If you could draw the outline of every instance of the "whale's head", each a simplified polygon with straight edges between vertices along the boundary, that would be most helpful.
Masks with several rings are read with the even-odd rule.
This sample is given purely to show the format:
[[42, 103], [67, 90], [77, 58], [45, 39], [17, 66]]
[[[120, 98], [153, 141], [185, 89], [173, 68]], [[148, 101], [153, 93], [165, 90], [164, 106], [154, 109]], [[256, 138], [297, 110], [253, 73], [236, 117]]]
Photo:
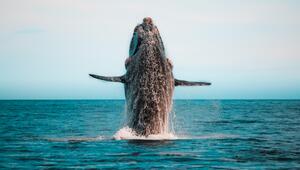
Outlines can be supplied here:
[[142, 24], [137, 25], [134, 30], [134, 31], [130, 45], [129, 52], [129, 56], [131, 57], [135, 56], [139, 52], [137, 51], [142, 51], [153, 48], [159, 50], [159, 56], [164, 57], [165, 57], [165, 51], [163, 43], [159, 32], [157, 28], [154, 24], [152, 19], [153, 18], [148, 17], [144, 18]]
[[[129, 54], [129, 61], [127, 60], [125, 64], [127, 72], [125, 76], [125, 82], [130, 83], [133, 81], [141, 81], [141, 79], [136, 79], [136, 77], [150, 78], [151, 76], [155, 76], [162, 75], [160, 76], [170, 75], [172, 78], [172, 65], [166, 57], [164, 45], [158, 29], [153, 21], [151, 17], [144, 18], [142, 23], [137, 25], [134, 29], [133, 35], [130, 43]], [[150, 81], [152, 83], [152, 77]]]

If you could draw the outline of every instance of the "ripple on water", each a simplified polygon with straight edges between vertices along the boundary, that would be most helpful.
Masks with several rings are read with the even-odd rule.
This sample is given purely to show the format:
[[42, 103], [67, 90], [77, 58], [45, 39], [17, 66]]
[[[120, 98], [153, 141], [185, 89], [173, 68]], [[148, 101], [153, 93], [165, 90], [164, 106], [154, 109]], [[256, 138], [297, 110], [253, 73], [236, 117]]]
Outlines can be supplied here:
[[238, 100], [233, 101], [187, 100], [174, 101], [176, 115], [173, 128], [176, 133], [162, 134], [154, 136], [143, 137], [134, 135], [129, 129], [123, 126], [125, 101], [121, 100], [85, 101], [0, 101], [0, 169], [16, 169], [66, 169], [70, 168], [87, 169], [191, 169], [279, 169], [283, 168], [290, 169], [300, 169], [300, 101], [267, 101], [253, 100], [248, 101]]

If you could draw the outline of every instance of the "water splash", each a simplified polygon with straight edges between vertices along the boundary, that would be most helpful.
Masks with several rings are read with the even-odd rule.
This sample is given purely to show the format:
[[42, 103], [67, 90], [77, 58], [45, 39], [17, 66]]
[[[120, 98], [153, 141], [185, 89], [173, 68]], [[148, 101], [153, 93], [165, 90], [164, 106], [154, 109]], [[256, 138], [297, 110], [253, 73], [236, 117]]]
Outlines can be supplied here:
[[240, 137], [236, 135], [224, 134], [209, 134], [197, 136], [193, 136], [177, 135], [173, 133], [165, 133], [146, 136], [140, 136], [135, 133], [132, 129], [127, 126], [122, 128], [113, 135], [112, 137], [110, 136], [87, 137], [77, 137], [57, 138], [44, 138], [42, 139], [51, 142], [80, 142], [93, 142], [111, 140], [163, 140], [208, 140], [225, 139], [229, 139], [238, 138]]
[[220, 133], [212, 134], [208, 134], [197, 136], [177, 135], [174, 133], [168, 132], [170, 133], [164, 133], [146, 136], [141, 136], [134, 132], [135, 131], [127, 126], [125, 126], [115, 133], [112, 138], [115, 140], [206, 140], [213, 139], [211, 140], [220, 139], [226, 139], [239, 138], [239, 136], [238, 135], [226, 134], [218, 134]]
[[146, 136], [143, 136], [137, 135], [137, 133], [132, 129], [127, 126], [122, 128], [118, 131], [116, 133], [113, 137], [113, 139], [118, 140], [175, 140], [179, 139], [179, 137], [172, 133], [164, 133]]

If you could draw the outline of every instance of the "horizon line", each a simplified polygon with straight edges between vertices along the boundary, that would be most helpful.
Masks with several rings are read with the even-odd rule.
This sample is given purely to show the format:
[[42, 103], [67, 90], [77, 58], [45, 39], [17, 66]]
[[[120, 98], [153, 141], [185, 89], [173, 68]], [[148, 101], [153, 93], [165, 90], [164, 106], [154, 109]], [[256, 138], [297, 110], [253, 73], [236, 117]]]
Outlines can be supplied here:
[[[187, 98], [176, 98], [172, 100], [300, 100], [300, 98], [222, 98], [214, 98], [216, 99], [210, 98], [205, 99]], [[102, 99], [77, 99], [79, 98], [72, 99], [68, 98], [62, 99], [47, 99], [43, 98], [37, 99], [29, 99], [31, 98], [25, 99], [25, 98], [23, 99], [0, 99], [0, 101], [20, 101], [37, 100], [35, 101], [40, 100], [48, 101], [51, 100], [62, 100], [60, 101], [67, 100], [127, 100], [125, 99], [112, 98]]]

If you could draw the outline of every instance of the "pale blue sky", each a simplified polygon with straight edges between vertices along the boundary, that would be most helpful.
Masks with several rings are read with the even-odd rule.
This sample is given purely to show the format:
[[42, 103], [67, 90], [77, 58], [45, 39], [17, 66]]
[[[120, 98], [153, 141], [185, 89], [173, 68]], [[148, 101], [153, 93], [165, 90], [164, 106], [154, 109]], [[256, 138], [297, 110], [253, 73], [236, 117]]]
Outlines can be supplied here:
[[0, 0], [0, 99], [91, 99], [124, 98], [123, 85], [114, 83], [98, 81], [89, 77], [87, 73], [95, 73], [103, 75], [121, 75], [125, 73], [124, 62], [128, 54], [128, 47], [134, 27], [146, 16], [151, 16], [161, 33], [167, 52], [174, 65], [174, 74], [178, 79], [195, 80], [202, 80], [212, 82], [212, 87], [180, 87], [175, 89], [175, 98], [212, 99], [264, 99], [275, 98], [300, 99], [300, 2], [296, 0], [240, 0], [172, 1], [161, 1], [157, 0], [145, 1], [140, 0], [126, 1], [76, 0]]

